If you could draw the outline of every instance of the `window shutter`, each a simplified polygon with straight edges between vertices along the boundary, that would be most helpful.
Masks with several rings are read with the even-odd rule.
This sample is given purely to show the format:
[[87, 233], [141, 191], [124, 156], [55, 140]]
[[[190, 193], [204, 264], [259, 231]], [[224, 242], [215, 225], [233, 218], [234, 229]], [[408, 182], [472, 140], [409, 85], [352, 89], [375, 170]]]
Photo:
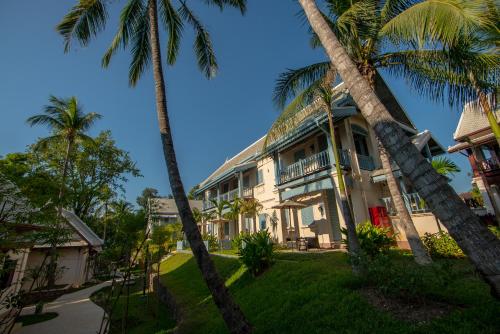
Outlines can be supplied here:
[[302, 225], [306, 225], [307, 226], [314, 222], [313, 212], [313, 208], [314, 207], [311, 206], [301, 209]]

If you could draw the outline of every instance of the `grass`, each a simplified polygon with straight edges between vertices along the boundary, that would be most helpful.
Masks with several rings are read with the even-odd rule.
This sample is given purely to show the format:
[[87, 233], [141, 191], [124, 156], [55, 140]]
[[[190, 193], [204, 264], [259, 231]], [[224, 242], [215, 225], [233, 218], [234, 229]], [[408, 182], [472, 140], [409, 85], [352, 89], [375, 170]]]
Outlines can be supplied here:
[[[277, 261], [271, 269], [257, 278], [252, 278], [236, 259], [213, 256], [216, 266], [236, 300], [255, 328], [255, 333], [449, 333], [498, 333], [500, 329], [497, 316], [500, 312], [500, 304], [490, 297], [488, 287], [476, 277], [470, 276], [460, 277], [445, 289], [439, 292], [442, 300], [448, 300], [460, 305], [451, 313], [441, 318], [419, 325], [398, 320], [388, 313], [375, 309], [355, 287], [357, 279], [351, 274], [346, 255], [342, 253], [304, 254], [282, 253], [277, 255]], [[205, 285], [194, 260], [190, 254], [176, 254], [162, 264], [162, 281], [176, 297], [178, 302], [184, 309], [185, 319], [179, 326], [179, 333], [228, 333]], [[464, 260], [453, 260], [457, 266], [468, 266]], [[409, 257], [400, 256], [399, 261], [412, 261]]]
[[238, 254], [238, 250], [236, 249], [228, 249], [226, 250], [219, 250], [212, 253], [216, 254], [231, 255], [237, 256]]
[[23, 326], [26, 326], [46, 321], [50, 320], [58, 316], [58, 313], [54, 312], [46, 312], [48, 313], [35, 314], [23, 315], [18, 317], [16, 321], [22, 323]]
[[[138, 280], [134, 285], [130, 286], [129, 307], [128, 311], [127, 334], [151, 334], [160, 332], [167, 333], [171, 331], [176, 325], [169, 312], [165, 306], [159, 302], [153, 293], [148, 294], [147, 297], [142, 297], [142, 281]], [[120, 296], [112, 314], [112, 319], [109, 334], [122, 333], [122, 320], [125, 314], [126, 296], [126, 287], [124, 287], [123, 294]], [[106, 287], [91, 295], [90, 299], [95, 303], [106, 310], [105, 302], [107, 297], [111, 291], [111, 287]], [[118, 294], [118, 289], [115, 287], [114, 296]]]

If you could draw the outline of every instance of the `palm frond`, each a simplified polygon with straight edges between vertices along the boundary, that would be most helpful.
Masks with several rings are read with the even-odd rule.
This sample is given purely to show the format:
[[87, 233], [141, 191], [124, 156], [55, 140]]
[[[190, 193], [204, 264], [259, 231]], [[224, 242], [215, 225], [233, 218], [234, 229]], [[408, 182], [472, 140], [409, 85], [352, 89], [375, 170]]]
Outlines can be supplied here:
[[167, 63], [171, 65], [175, 63], [179, 50], [183, 27], [182, 21], [176, 9], [172, 5], [170, 0], [161, 0], [159, 4], [159, 10], [163, 25], [167, 31], [168, 35], [167, 54]]
[[241, 14], [244, 14], [246, 11], [246, 0], [204, 0], [205, 3], [209, 5], [216, 5], [221, 11], [227, 6], [236, 8], [240, 10]]
[[205, 75], [209, 79], [214, 77], [217, 73], [218, 67], [210, 36], [208, 32], [199, 20], [189, 8], [184, 1], [181, 1], [181, 6], [179, 10], [179, 13], [183, 19], [190, 23], [195, 30], [196, 34], [194, 45], [194, 50], [197, 57], [197, 62], [200, 69]]
[[380, 10], [380, 14], [381, 24], [383, 25], [393, 18], [412, 6], [421, 1], [422, 0], [385, 0]]
[[460, 173], [460, 168], [453, 161], [446, 157], [437, 157], [439, 158], [434, 158], [431, 162], [433, 168], [440, 174], [444, 176], [452, 176], [456, 173]]
[[129, 82], [130, 86], [135, 86], [143, 72], [145, 71], [149, 64], [151, 59], [150, 30], [150, 24], [148, 14], [148, 8], [144, 7], [141, 16], [139, 17], [132, 36], [132, 47], [131, 51], [132, 55], [132, 61], [129, 68]]
[[323, 85], [323, 78], [320, 79], [306, 87], [303, 91], [296, 95], [294, 99], [288, 104], [273, 124], [267, 134], [264, 143], [264, 147], [267, 148], [270, 144], [294, 131], [304, 120], [320, 113], [325, 112], [322, 101], [319, 101], [318, 92], [319, 88]]
[[81, 0], [72, 8], [69, 13], [65, 15], [61, 22], [56, 26], [56, 30], [64, 37], [64, 49], [66, 53], [70, 50], [72, 39], [77, 39], [81, 46], [87, 46], [91, 38], [104, 29], [107, 17], [105, 1], [101, 0]]
[[273, 97], [276, 106], [280, 109], [284, 108], [289, 98], [293, 97], [315, 82], [324, 77], [330, 67], [330, 62], [322, 62], [296, 69], [288, 69], [284, 72], [280, 74], [275, 87]]
[[472, 35], [478, 30], [485, 29], [490, 29], [498, 23], [491, 21], [490, 15], [484, 15], [486, 11], [485, 2], [481, 1], [443, 0], [427, 0], [414, 5], [408, 8], [394, 17], [382, 26], [379, 33], [380, 37], [386, 37], [396, 43], [413, 41], [422, 48], [425, 43], [433, 42], [438, 42], [448, 45], [454, 45], [460, 37]]
[[144, 11], [145, 7], [142, 0], [129, 0], [121, 12], [119, 21], [118, 30], [112, 41], [111, 45], [105, 53], [102, 60], [102, 66], [106, 68], [109, 64], [112, 57], [120, 46], [126, 48], [128, 44], [130, 38], [135, 31], [136, 25], [140, 22], [141, 16]]
[[64, 128], [64, 124], [61, 123], [57, 118], [49, 116], [50, 115], [39, 114], [41, 115], [36, 115], [32, 116], [27, 119], [27, 123], [31, 126], [42, 125], [46, 125], [53, 129], [57, 131], [58, 130]]

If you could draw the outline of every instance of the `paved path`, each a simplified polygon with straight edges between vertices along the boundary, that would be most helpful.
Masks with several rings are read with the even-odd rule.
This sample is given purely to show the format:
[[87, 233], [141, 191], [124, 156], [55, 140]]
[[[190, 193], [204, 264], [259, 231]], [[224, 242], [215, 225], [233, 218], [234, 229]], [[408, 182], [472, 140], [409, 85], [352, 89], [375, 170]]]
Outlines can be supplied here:
[[[108, 281], [88, 288], [64, 295], [52, 302], [45, 305], [44, 312], [54, 312], [58, 313], [58, 317], [44, 322], [22, 327], [14, 334], [96, 334], [99, 329], [104, 310], [93, 303], [89, 298], [92, 293], [112, 283]], [[28, 307], [23, 310], [22, 314], [33, 314], [35, 307]]]

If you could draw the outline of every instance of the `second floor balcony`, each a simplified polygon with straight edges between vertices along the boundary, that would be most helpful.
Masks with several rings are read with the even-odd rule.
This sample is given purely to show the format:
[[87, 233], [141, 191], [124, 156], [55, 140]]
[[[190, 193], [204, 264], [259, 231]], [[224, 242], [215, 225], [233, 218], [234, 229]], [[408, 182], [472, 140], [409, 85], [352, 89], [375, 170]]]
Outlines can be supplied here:
[[[240, 189], [236, 188], [225, 193], [223, 193], [218, 196], [214, 196], [210, 198], [207, 200], [203, 200], [203, 210], [207, 210], [211, 209], [215, 207], [215, 205], [214, 201], [217, 202], [224, 201], [231, 202], [235, 199], [240, 197]], [[246, 198], [252, 198], [253, 196], [253, 188], [249, 187], [244, 187], [242, 190], [242, 195], [241, 197]]]
[[[329, 155], [327, 150], [325, 150], [300, 160], [288, 166], [281, 170], [279, 180], [280, 184], [282, 184], [301, 177], [312, 174], [319, 171], [330, 168], [331, 164]], [[339, 150], [340, 163], [342, 167], [350, 167], [350, 161], [349, 154], [347, 150]]]

